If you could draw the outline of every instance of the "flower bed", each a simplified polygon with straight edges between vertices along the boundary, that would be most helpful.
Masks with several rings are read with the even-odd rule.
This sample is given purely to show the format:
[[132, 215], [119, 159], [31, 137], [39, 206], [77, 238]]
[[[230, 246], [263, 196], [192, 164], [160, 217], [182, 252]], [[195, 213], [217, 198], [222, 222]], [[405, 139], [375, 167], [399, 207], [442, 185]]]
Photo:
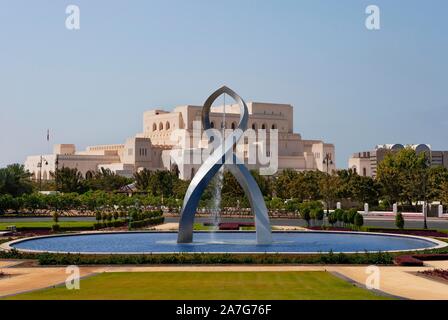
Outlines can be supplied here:
[[406, 255], [398, 256], [394, 258], [394, 262], [396, 265], [405, 266], [422, 266], [424, 265], [423, 261], [433, 261], [448, 260], [448, 254], [416, 254], [414, 255]]
[[419, 273], [423, 275], [428, 276], [439, 279], [442, 279], [448, 281], [448, 270], [438, 269], [434, 269], [436, 270], [431, 270], [419, 271]]

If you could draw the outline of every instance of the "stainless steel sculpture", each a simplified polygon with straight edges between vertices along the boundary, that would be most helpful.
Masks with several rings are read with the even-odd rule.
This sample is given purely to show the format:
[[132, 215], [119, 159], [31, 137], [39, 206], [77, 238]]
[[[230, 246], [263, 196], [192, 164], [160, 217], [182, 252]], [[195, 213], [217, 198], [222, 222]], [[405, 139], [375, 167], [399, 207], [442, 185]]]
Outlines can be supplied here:
[[239, 160], [233, 152], [235, 146], [238, 142], [247, 128], [248, 118], [248, 109], [246, 104], [241, 97], [229, 88], [224, 86], [213, 93], [205, 102], [202, 111], [202, 122], [204, 130], [211, 129], [210, 118], [210, 110], [213, 103], [220, 95], [227, 94], [233, 98], [240, 106], [240, 120], [238, 126], [227, 138], [223, 138], [223, 145], [214, 151], [201, 166], [192, 180], [187, 190], [184, 200], [179, 224], [178, 243], [191, 243], [193, 239], [193, 227], [194, 219], [198, 204], [202, 194], [207, 186], [218, 171], [224, 164], [226, 156], [232, 156], [233, 161], [225, 166], [235, 177], [248, 197], [255, 218], [256, 238], [258, 244], [268, 244], [272, 243], [271, 228], [266, 206], [261, 192], [254, 178], [241, 160]]

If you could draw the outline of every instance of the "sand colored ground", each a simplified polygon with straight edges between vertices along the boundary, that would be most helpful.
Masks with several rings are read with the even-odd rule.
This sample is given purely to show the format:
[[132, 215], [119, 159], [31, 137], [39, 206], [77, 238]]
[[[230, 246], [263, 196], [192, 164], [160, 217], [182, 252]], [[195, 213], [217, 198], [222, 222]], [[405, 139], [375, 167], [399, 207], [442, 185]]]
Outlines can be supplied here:
[[[393, 295], [411, 299], [448, 299], [448, 284], [443, 282], [433, 280], [414, 274], [419, 271], [435, 268], [448, 269], [448, 261], [429, 262], [425, 267], [407, 267], [385, 266], [379, 267], [380, 273], [380, 290]], [[368, 276], [366, 272], [366, 266], [327, 266], [306, 265], [302, 266], [108, 266], [80, 267], [81, 276], [85, 276], [103, 272], [129, 272], [174, 271], [199, 271], [203, 272], [218, 271], [279, 271], [326, 271], [338, 273], [360, 284], [364, 285]], [[0, 261], [0, 269], [9, 276], [0, 279], [0, 297], [53, 286], [64, 282], [67, 276], [64, 267], [23, 267], [17, 266], [18, 261]]]

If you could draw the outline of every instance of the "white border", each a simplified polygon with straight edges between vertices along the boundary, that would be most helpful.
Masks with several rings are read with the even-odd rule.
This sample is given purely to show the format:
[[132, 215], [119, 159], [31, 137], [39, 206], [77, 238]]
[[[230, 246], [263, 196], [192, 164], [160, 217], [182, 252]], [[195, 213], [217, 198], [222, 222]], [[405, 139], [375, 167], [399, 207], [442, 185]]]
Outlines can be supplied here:
[[[292, 255], [323, 254], [329, 254], [329, 251], [307, 252], [281, 252], [283, 251], [273, 252], [262, 251], [254, 252], [181, 252], [172, 251], [174, 252], [87, 252], [48, 251], [41, 250], [19, 249], [13, 247], [14, 244], [31, 240], [36, 239], [44, 238], [63, 237], [85, 235], [108, 234], [144, 233], [177, 233], [177, 231], [123, 231], [119, 232], [111, 231], [102, 232], [95, 231], [91, 232], [86, 232], [66, 234], [49, 235], [32, 237], [18, 239], [4, 243], [0, 245], [0, 250], [7, 251], [14, 249], [18, 250], [19, 252], [30, 253], [76, 254], [89, 255], [140, 255], [163, 254], [237, 254], [279, 254]], [[437, 246], [426, 248], [403, 250], [391, 250], [381, 251], [385, 253], [410, 252], [430, 250], [443, 248], [448, 246], [448, 243], [436, 239], [419, 236], [398, 234], [371, 232], [342, 231], [322, 230], [317, 231], [312, 230], [308, 231], [273, 231], [273, 233], [325, 233], [373, 235], [394, 237], [403, 238], [410, 238], [424, 240], [435, 244]], [[375, 253], [381, 252], [378, 250], [374, 251], [334, 251], [333, 254], [346, 253], [344, 254]], [[223, 233], [232, 233], [236, 232], [247, 233], [254, 233], [254, 231], [217, 231]], [[195, 231], [195, 233], [207, 233], [211, 231]]]

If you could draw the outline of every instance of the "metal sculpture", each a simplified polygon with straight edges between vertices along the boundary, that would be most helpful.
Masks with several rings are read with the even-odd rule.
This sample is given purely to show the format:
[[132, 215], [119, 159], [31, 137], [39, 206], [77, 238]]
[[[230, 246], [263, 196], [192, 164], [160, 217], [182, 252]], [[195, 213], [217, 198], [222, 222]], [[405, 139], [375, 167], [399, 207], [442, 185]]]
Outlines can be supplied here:
[[217, 98], [223, 94], [227, 94], [233, 98], [240, 106], [240, 120], [236, 129], [227, 137], [223, 137], [223, 144], [214, 151], [203, 163], [193, 178], [187, 190], [184, 200], [179, 223], [178, 243], [191, 243], [193, 240], [193, 225], [195, 215], [199, 201], [205, 189], [215, 175], [224, 164], [226, 157], [231, 155], [233, 160], [230, 164], [226, 164], [226, 168], [234, 175], [248, 197], [254, 215], [256, 231], [256, 239], [258, 244], [268, 244], [272, 243], [271, 228], [267, 210], [263, 196], [255, 180], [249, 171], [245, 166], [243, 161], [239, 160], [233, 151], [235, 146], [243, 135], [247, 128], [248, 118], [248, 109], [246, 104], [241, 97], [228, 87], [224, 86], [213, 93], [205, 102], [202, 111], [202, 122], [204, 130], [211, 129], [210, 118], [210, 112], [212, 104]]

